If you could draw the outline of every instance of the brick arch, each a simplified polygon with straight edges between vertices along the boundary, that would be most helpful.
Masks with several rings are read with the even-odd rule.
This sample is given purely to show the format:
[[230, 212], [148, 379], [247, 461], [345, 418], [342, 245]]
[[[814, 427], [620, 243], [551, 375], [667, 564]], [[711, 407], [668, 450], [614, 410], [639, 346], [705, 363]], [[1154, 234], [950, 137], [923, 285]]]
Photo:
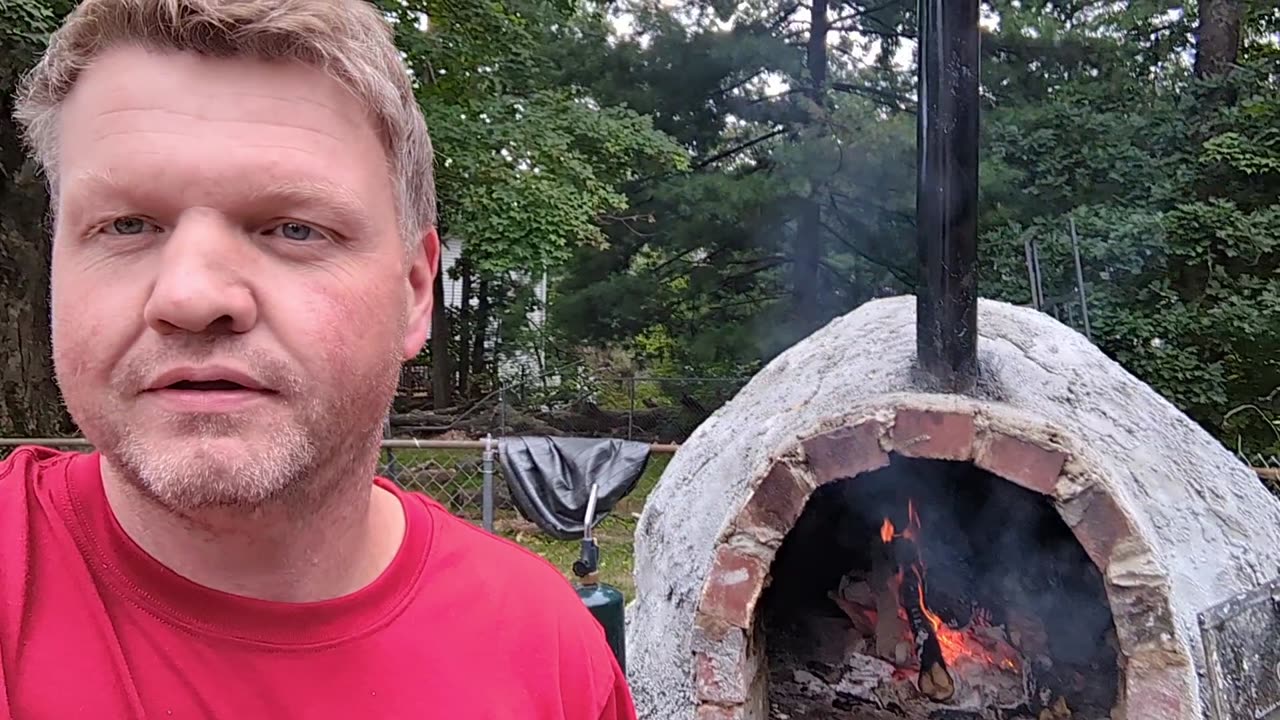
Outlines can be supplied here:
[[763, 633], [755, 621], [757, 603], [767, 585], [775, 553], [816, 487], [840, 478], [854, 477], [888, 465], [890, 451], [908, 457], [968, 462], [1050, 499], [1101, 573], [1117, 633], [1122, 677], [1119, 705], [1136, 709], [1120, 717], [1182, 717], [1184, 698], [1195, 697], [1187, 683], [1192, 662], [1176, 639], [1167, 578], [1159, 571], [1150, 546], [1108, 488], [1102, 476], [1055, 431], [1038, 422], [1006, 421], [976, 406], [939, 409], [905, 406], [891, 407], [801, 439], [778, 455], [718, 538], [710, 570], [696, 605], [692, 665], [698, 720], [738, 720], [769, 717], [765, 703]]

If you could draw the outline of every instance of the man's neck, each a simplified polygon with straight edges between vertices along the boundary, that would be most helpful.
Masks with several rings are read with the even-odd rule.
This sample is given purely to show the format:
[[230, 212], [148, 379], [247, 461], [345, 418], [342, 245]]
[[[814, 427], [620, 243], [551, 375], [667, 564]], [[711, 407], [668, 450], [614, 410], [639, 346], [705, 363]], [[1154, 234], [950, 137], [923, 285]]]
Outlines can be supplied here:
[[266, 504], [255, 508], [209, 508], [185, 516], [161, 505], [124, 478], [104, 459], [101, 467], [107, 502], [126, 534], [153, 558], [173, 571], [200, 585], [232, 594], [279, 602], [314, 602], [347, 595], [368, 585], [391, 563], [403, 538], [405, 526], [404, 510], [398, 498], [372, 483], [368, 474], [353, 470], [327, 484], [334, 490], [316, 501]]

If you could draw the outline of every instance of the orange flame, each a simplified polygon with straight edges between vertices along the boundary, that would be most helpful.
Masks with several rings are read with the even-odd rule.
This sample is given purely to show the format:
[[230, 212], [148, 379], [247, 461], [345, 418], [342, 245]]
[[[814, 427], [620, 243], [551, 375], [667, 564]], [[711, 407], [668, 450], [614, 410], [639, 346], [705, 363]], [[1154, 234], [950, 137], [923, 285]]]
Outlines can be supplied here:
[[[943, 659], [950, 667], [963, 657], [1015, 671], [1019, 668], [1015, 650], [1007, 644], [992, 640], [984, 641], [973, 631], [982, 627], [989, 627], [990, 623], [985, 613], [977, 612], [968, 628], [961, 630], [952, 629], [937, 615], [929, 609], [925, 597], [925, 564], [918, 554], [916, 560], [908, 570], [916, 574], [920, 607], [938, 640]], [[882, 541], [889, 544], [895, 536], [910, 540], [919, 540], [922, 525], [913, 500], [908, 499], [908, 526], [899, 536], [892, 522], [888, 517], [884, 518], [880, 531]], [[907, 621], [905, 608], [899, 607], [899, 615]]]

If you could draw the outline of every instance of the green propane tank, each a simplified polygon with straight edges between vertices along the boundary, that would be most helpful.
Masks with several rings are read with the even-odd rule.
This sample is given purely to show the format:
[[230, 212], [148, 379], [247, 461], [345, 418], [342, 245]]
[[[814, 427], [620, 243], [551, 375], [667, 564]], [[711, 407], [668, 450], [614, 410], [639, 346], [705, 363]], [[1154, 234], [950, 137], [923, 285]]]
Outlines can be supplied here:
[[580, 558], [573, 563], [573, 572], [581, 581], [575, 585], [579, 597], [590, 612], [603, 627], [608, 642], [624, 674], [626, 670], [625, 657], [625, 607], [623, 594], [613, 586], [599, 581], [598, 573], [599, 563], [599, 548], [593, 537], [593, 528], [598, 488], [593, 482], [584, 519], [584, 529]]

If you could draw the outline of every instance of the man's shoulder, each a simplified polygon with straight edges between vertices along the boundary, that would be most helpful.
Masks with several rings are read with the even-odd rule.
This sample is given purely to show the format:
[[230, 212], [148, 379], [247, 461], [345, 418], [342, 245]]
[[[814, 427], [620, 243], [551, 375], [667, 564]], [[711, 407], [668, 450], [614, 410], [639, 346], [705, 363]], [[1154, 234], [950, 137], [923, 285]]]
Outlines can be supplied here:
[[465, 554], [473, 561], [485, 563], [477, 567], [485, 568], [483, 572], [497, 571], [522, 582], [533, 583], [537, 586], [548, 585], [557, 590], [571, 589], [563, 572], [545, 558], [513, 540], [491, 532], [449, 511], [445, 506], [425, 495], [413, 493], [415, 497], [426, 503], [441, 536], [446, 542], [445, 551]]
[[25, 445], [16, 447], [0, 460], [0, 503], [9, 498], [28, 493], [42, 484], [53, 474], [63, 472], [68, 462], [82, 454], [78, 452], [59, 450], [41, 446]]
[[435, 500], [415, 492], [405, 495], [425, 504], [433, 519], [434, 537], [427, 562], [428, 568], [451, 575], [423, 585], [447, 594], [466, 592], [466, 610], [450, 614], [460, 627], [468, 627], [477, 622], [490, 626], [499, 619], [504, 629], [500, 635], [487, 641], [489, 648], [500, 647], [504, 656], [525, 658], [529, 657], [556, 658], [543, 669], [554, 674], [556, 684], [589, 708], [583, 717], [599, 718], [606, 708], [611, 708], [609, 718], [632, 718], [629, 692], [607, 641], [603, 627], [590, 612], [562, 569], [521, 544], [490, 532], [454, 514]]
[[502, 596], [512, 592], [530, 612], [563, 615], [566, 611], [576, 617], [582, 614], [583, 604], [562, 569], [558, 568], [545, 558], [517, 542], [490, 532], [452, 513], [438, 502], [423, 494], [408, 492], [407, 496], [425, 504], [432, 517], [435, 535], [428, 563], [433, 566], [438, 562], [450, 568], [478, 586], [491, 588]]

